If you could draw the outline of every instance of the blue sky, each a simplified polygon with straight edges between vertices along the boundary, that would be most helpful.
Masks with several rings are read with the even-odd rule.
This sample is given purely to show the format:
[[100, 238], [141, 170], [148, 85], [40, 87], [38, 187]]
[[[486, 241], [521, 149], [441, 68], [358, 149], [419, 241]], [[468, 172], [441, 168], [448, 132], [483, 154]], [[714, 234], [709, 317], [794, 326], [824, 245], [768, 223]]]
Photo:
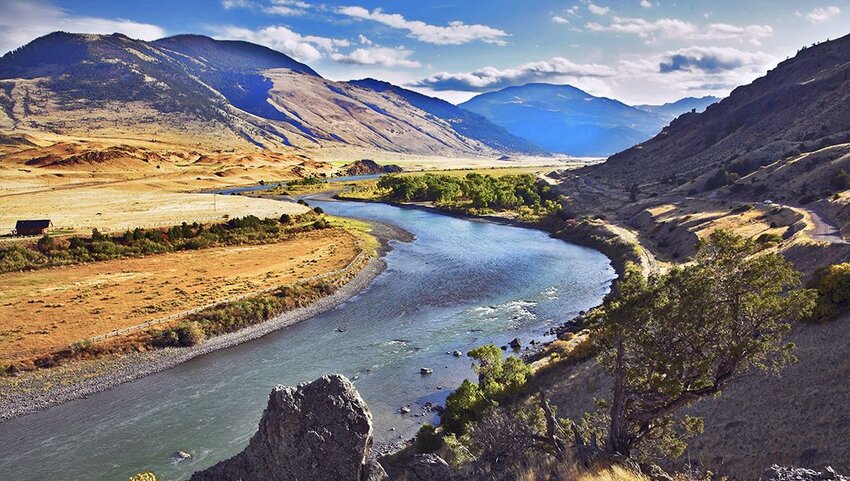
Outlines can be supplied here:
[[361, 0], [317, 2], [304, 0], [138, 0], [132, 1], [64, 0], [0, 0], [0, 52], [5, 52], [53, 30], [93, 33], [121, 32], [133, 37], [149, 40], [179, 33], [198, 33], [224, 39], [241, 39], [267, 45], [309, 64], [327, 78], [342, 80], [372, 76], [459, 103], [481, 92], [534, 81], [572, 84], [595, 94], [619, 99], [629, 103], [659, 103], [687, 96], [725, 95], [735, 86], [748, 83], [805, 45], [850, 33], [850, 0], [797, 1], [761, 0], [672, 1], [668, 0], [477, 0], [393, 1]]

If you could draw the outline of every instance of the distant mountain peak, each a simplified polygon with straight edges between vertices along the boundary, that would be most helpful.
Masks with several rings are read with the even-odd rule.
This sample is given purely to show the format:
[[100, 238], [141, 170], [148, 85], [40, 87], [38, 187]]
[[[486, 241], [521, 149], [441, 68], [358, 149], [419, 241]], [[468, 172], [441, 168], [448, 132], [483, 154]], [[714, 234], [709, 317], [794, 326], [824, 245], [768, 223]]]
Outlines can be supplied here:
[[512, 86], [498, 91], [481, 94], [459, 106], [481, 115], [515, 135], [526, 138], [550, 151], [580, 156], [606, 156], [647, 139], [659, 131], [667, 123], [665, 119], [653, 113], [629, 106], [615, 99], [595, 96], [577, 87], [567, 84], [528, 83], [520, 86]]

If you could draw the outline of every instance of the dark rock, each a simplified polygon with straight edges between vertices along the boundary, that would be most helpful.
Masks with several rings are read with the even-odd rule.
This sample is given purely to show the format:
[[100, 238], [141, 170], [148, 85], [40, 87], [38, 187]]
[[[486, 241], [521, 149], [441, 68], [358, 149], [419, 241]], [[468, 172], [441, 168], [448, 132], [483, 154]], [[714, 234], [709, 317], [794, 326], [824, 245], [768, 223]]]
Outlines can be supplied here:
[[509, 344], [510, 347], [514, 349], [519, 349], [521, 346], [521, 342], [518, 338], [514, 338]]
[[449, 481], [457, 478], [452, 468], [440, 457], [434, 454], [417, 454], [408, 469], [408, 481]]
[[257, 433], [253, 436], [245, 450], [231, 458], [193, 475], [190, 481], [257, 481], [280, 480], [319, 481], [329, 480], [354, 481], [386, 479], [386, 475], [370, 457], [372, 442], [372, 420], [368, 407], [349, 380], [339, 375], [331, 375], [294, 388], [276, 387], [270, 394], [268, 405], [262, 416]]
[[423, 367], [421, 368], [420, 369], [420, 373], [424, 375], [431, 374], [433, 373], [433, 370], [431, 368]]
[[342, 173], [348, 176], [363, 175], [373, 175], [387, 173], [394, 173], [401, 172], [402, 168], [397, 165], [381, 165], [370, 159], [362, 159], [349, 164], [344, 165], [341, 169]]

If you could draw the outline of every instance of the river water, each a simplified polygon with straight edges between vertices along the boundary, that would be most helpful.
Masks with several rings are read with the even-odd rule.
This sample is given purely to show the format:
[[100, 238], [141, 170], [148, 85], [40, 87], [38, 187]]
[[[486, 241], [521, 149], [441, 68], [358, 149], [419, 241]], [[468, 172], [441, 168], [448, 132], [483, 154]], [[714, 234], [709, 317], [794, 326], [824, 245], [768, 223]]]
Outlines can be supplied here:
[[[178, 480], [242, 450], [255, 430], [270, 391], [275, 384], [295, 385], [328, 373], [343, 373], [354, 381], [373, 412], [377, 443], [410, 437], [422, 422], [432, 420], [433, 414], [414, 417], [425, 402], [441, 403], [448, 392], [472, 375], [469, 358], [449, 355], [491, 342], [502, 346], [518, 336], [525, 346], [530, 339], [545, 339], [545, 330], [601, 302], [615, 275], [608, 259], [598, 252], [554, 239], [540, 231], [470, 221], [387, 205], [346, 202], [310, 202], [329, 213], [396, 224], [416, 235], [414, 243], [393, 243], [394, 250], [385, 257], [388, 267], [366, 290], [334, 310], [251, 342], [200, 357], [171, 369], [92, 396], [0, 424], [0, 479], [12, 481], [81, 480], [122, 480], [139, 471], [152, 470], [162, 479]], [[193, 459], [174, 464], [169, 457], [178, 449], [193, 453]], [[399, 406], [412, 403], [412, 414], [398, 414]], [[433, 368], [433, 375], [420, 375], [420, 367]]]

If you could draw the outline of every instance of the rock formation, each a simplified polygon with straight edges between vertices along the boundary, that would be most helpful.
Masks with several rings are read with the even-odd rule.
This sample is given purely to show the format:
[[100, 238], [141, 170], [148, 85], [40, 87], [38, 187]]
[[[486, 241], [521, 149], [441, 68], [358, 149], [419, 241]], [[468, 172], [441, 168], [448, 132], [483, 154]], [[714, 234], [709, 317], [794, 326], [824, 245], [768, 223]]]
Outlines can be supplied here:
[[368, 175], [373, 175], [387, 173], [394, 173], [401, 172], [402, 168], [400, 166], [392, 164], [386, 165], [381, 165], [370, 159], [362, 159], [349, 164], [344, 165], [341, 169], [341, 173], [347, 176]]
[[827, 466], [823, 472], [819, 472], [811, 469], [787, 467], [775, 464], [766, 470], [761, 479], [765, 481], [850, 481], [850, 478], [836, 473], [834, 469]]
[[190, 481], [327, 481], [379, 481], [388, 479], [383, 469], [371, 456], [372, 436], [373, 430], [370, 410], [351, 382], [342, 375], [330, 375], [294, 388], [279, 386], [271, 392], [268, 405], [262, 416], [257, 433], [253, 436], [245, 450], [231, 458], [193, 475]]

